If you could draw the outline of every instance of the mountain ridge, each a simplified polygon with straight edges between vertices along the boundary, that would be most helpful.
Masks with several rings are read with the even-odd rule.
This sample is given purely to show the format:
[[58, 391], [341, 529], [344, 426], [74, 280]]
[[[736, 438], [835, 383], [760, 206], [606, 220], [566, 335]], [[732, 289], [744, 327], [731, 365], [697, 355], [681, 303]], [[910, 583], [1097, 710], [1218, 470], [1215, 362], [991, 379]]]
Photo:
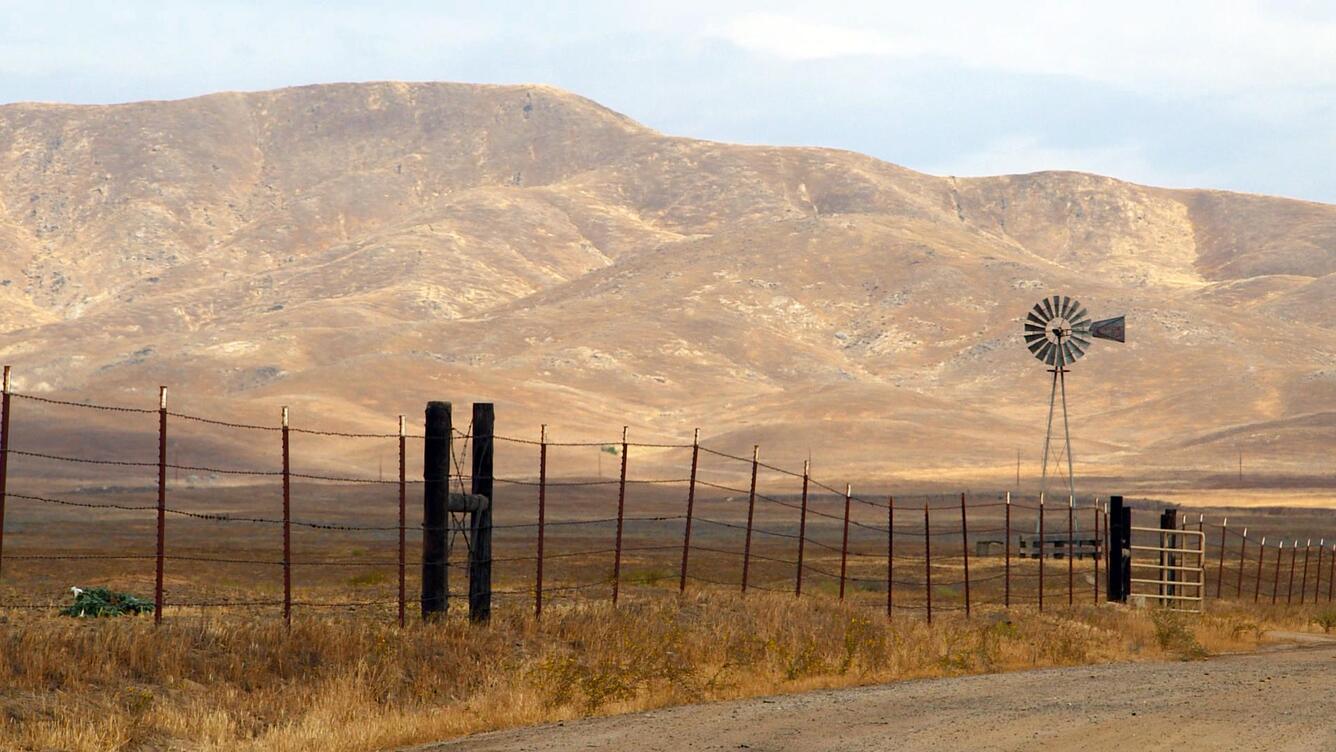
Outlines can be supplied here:
[[[375, 414], [413, 413], [447, 383], [457, 400], [492, 397], [499, 407], [588, 436], [628, 422], [638, 431], [680, 435], [709, 418], [721, 437], [788, 424], [829, 436], [827, 395], [839, 394], [869, 440], [838, 463], [871, 476], [997, 472], [1039, 441], [1046, 390], [1042, 368], [1019, 346], [1019, 319], [1036, 298], [1055, 293], [1075, 295], [1098, 313], [1129, 314], [1129, 344], [1098, 347], [1073, 369], [1078, 454], [1106, 473], [1212, 466], [1229, 450], [1188, 440], [1238, 425], [1259, 427], [1241, 442], [1276, 473], [1329, 473], [1325, 449], [1336, 434], [1287, 431], [1283, 422], [1336, 400], [1336, 328], [1330, 293], [1336, 278], [1336, 206], [1231, 192], [1147, 187], [1086, 173], [1055, 171], [995, 177], [937, 177], [839, 149], [734, 145], [666, 136], [582, 97], [546, 86], [374, 83], [324, 85], [125, 105], [0, 105], [0, 354], [15, 365], [19, 386], [44, 392], [137, 395], [153, 383], [177, 383], [208, 405], [300, 403], [317, 417], [365, 427]], [[342, 368], [395, 394], [368, 396]], [[919, 421], [911, 450], [889, 429]], [[775, 434], [776, 450], [798, 452], [800, 442]], [[585, 404], [565, 416], [551, 394]], [[953, 425], [935, 437], [923, 424]]]

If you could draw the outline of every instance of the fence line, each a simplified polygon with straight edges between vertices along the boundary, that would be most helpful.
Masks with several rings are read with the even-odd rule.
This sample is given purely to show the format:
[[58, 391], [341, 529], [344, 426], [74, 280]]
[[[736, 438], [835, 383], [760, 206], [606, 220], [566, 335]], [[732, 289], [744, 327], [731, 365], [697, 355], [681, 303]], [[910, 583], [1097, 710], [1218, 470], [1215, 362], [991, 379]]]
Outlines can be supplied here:
[[[286, 406], [276, 427], [168, 411], [167, 387], [160, 387], [157, 410], [70, 401], [12, 392], [7, 366], [0, 410], [0, 576], [5, 562], [5, 501], [11, 499], [93, 510], [155, 513], [155, 546], [152, 554], [78, 552], [7, 554], [10, 561], [154, 560], [154, 620], [160, 622], [166, 609], [235, 606], [281, 606], [284, 622], [290, 624], [294, 608], [394, 605], [398, 624], [406, 624], [407, 575], [407, 485], [423, 481], [407, 479], [407, 439], [426, 437], [408, 433], [402, 415], [395, 433], [346, 432], [291, 426]], [[866, 603], [861, 594], [885, 588], [884, 608], [887, 619], [904, 610], [920, 611], [930, 623], [935, 613], [960, 611], [969, 618], [980, 605], [1012, 606], [1017, 584], [1032, 585], [1039, 610], [1062, 584], [1048, 581], [1049, 534], [1065, 544], [1067, 605], [1077, 603], [1077, 499], [1068, 497], [1066, 531], [1050, 533], [1048, 515], [1054, 512], [1041, 494], [1035, 506], [1006, 496], [996, 501], [959, 495], [959, 523], [946, 526], [949, 504], [924, 499], [922, 526], [895, 522], [896, 498], [870, 499], [813, 478], [807, 461], [800, 472], [761, 461], [759, 445], [748, 458], [703, 445], [697, 428], [690, 443], [631, 442], [625, 426], [618, 442], [553, 442], [543, 425], [536, 440], [496, 435], [494, 440], [537, 450], [538, 479], [493, 477], [484, 479], [536, 492], [536, 520], [490, 524], [491, 529], [509, 535], [532, 530], [533, 555], [489, 556], [487, 564], [533, 562], [532, 586], [491, 589], [487, 594], [532, 598], [535, 617], [542, 617], [546, 597], [571, 597], [605, 587], [615, 605], [624, 593], [626, 554], [640, 556], [679, 548], [663, 536], [628, 538], [630, 525], [682, 522], [678, 592], [691, 582], [804, 595], [805, 574], [815, 576], [842, 601]], [[1222, 519], [1216, 544], [1203, 556], [1215, 556], [1215, 598], [1243, 599], [1251, 571], [1253, 600], [1280, 604], [1284, 569], [1284, 603], [1319, 603], [1325, 583], [1327, 602], [1336, 594], [1336, 544], [1328, 551], [1325, 537], [1306, 540], [1300, 565], [1297, 539], [1289, 541], [1289, 564], [1284, 561], [1286, 540], [1276, 542], [1271, 562], [1265, 536], [1256, 544]], [[157, 462], [68, 455], [11, 447], [12, 398], [50, 405], [129, 415], [157, 415]], [[10, 491], [10, 455], [39, 461], [113, 468], [156, 468], [155, 504], [78, 501]], [[169, 418], [210, 427], [279, 433], [282, 469], [220, 468], [167, 461]], [[193, 511], [168, 503], [168, 469], [282, 480], [282, 516], [270, 517]], [[164, 585], [168, 562], [282, 566], [282, 599], [173, 599]], [[322, 483], [395, 485], [397, 525], [371, 525], [293, 517], [293, 479]], [[291, 438], [293, 434], [395, 443], [398, 476], [392, 479], [293, 472]], [[238, 522], [282, 526], [281, 558], [168, 553], [168, 516], [215, 522]], [[324, 602], [294, 598], [292, 568], [390, 566], [395, 568], [394, 598]], [[295, 558], [292, 528], [332, 532], [395, 533], [394, 558]], [[620, 458], [617, 480], [551, 479], [551, 447], [614, 451]], [[551, 519], [549, 491], [585, 492], [616, 486], [616, 516], [581, 519]], [[692, 449], [686, 477], [628, 478], [631, 449]], [[672, 487], [686, 485], [684, 514], [627, 514], [628, 488]], [[598, 529], [616, 523], [609, 546], [554, 552], [547, 547], [550, 530]], [[545, 562], [576, 562], [610, 555], [612, 565], [591, 579], [546, 581]], [[1093, 514], [1093, 602], [1100, 603], [1100, 560], [1107, 554], [1108, 510], [1095, 503], [1078, 505]], [[1022, 533], [1022, 567], [1013, 565], [1014, 509], [1034, 516], [1038, 557], [1027, 554]], [[741, 561], [735, 583], [693, 570], [692, 552]], [[741, 550], [691, 539], [696, 523], [742, 534]], [[745, 489], [702, 476], [703, 455], [726, 470], [750, 474]], [[796, 486], [781, 494], [761, 492], [757, 479], [762, 469]], [[773, 515], [795, 513], [797, 531], [764, 525], [757, 500]], [[412, 528], [446, 533], [471, 544], [460, 523], [450, 514], [444, 524]], [[814, 518], [827, 527], [840, 526], [839, 546], [823, 540], [808, 522]], [[454, 456], [447, 483], [476, 480]], [[705, 503], [739, 515], [745, 502], [745, 524], [697, 508]], [[897, 575], [896, 560], [922, 562], [921, 574]], [[854, 509], [885, 510], [884, 525], [855, 516]], [[672, 573], [638, 576], [635, 583], [647, 586], [673, 577]], [[1000, 568], [985, 549], [1002, 535]], [[716, 502], [699, 497], [701, 488], [730, 495]], [[866, 568], [885, 558], [884, 578]], [[844, 504], [840, 513], [815, 507], [832, 502]], [[467, 444], [473, 430], [451, 432]], [[1196, 524], [1200, 532], [1212, 526], [1202, 514]], [[838, 572], [826, 563], [839, 554]], [[777, 566], [792, 573], [777, 580]], [[756, 568], [769, 572], [754, 582]]]

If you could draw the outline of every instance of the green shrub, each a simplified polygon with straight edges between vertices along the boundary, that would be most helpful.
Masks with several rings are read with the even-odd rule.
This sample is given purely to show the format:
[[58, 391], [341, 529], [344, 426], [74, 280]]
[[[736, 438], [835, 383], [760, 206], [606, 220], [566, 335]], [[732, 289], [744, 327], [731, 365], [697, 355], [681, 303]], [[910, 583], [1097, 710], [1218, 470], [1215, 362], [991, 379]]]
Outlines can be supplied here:
[[118, 593], [102, 587], [86, 589], [71, 588], [74, 595], [74, 603], [60, 610], [61, 615], [76, 617], [118, 616], [128, 614], [140, 614], [153, 612], [154, 604], [127, 593]]

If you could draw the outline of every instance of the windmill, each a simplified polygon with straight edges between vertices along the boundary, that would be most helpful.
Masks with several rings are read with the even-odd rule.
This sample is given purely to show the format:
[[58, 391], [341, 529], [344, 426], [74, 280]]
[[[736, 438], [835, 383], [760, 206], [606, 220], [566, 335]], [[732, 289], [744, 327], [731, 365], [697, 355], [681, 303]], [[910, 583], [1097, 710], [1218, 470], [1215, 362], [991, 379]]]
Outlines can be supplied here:
[[[1046, 491], [1053, 437], [1053, 420], [1056, 404], [1061, 396], [1063, 440], [1062, 450], [1066, 458], [1066, 471], [1070, 500], [1075, 498], [1072, 456], [1065, 386], [1067, 367], [1083, 356], [1090, 347], [1094, 338], [1125, 342], [1125, 318], [1121, 316], [1092, 322], [1086, 311], [1079, 302], [1066, 296], [1055, 295], [1034, 305], [1024, 320], [1024, 341], [1035, 358], [1046, 364], [1053, 375], [1043, 456], [1040, 491], [1041, 501]], [[1061, 455], [1054, 458], [1057, 472], [1062, 470]]]

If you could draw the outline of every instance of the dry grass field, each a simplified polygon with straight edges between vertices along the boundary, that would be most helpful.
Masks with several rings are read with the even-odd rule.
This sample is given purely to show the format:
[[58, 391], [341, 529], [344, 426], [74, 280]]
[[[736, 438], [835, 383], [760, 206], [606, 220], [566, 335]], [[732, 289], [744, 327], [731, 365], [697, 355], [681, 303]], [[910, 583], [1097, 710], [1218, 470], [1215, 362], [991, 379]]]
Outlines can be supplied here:
[[156, 629], [149, 618], [76, 619], [7, 611], [0, 625], [0, 738], [8, 749], [110, 750], [155, 749], [374, 750], [523, 724], [701, 701], [906, 679], [1124, 660], [1188, 658], [1253, 648], [1267, 628], [1305, 629], [1315, 608], [1218, 608], [1201, 617], [1180, 617], [1113, 606], [1084, 606], [1039, 614], [1031, 608], [940, 618], [931, 626], [916, 618], [891, 621], [829, 598], [730, 593], [692, 588], [682, 597], [633, 597], [615, 609], [605, 602], [551, 607], [541, 620], [504, 608], [488, 628], [458, 618], [401, 629], [366, 613], [299, 616], [288, 631], [280, 621], [233, 610], [177, 615]]

